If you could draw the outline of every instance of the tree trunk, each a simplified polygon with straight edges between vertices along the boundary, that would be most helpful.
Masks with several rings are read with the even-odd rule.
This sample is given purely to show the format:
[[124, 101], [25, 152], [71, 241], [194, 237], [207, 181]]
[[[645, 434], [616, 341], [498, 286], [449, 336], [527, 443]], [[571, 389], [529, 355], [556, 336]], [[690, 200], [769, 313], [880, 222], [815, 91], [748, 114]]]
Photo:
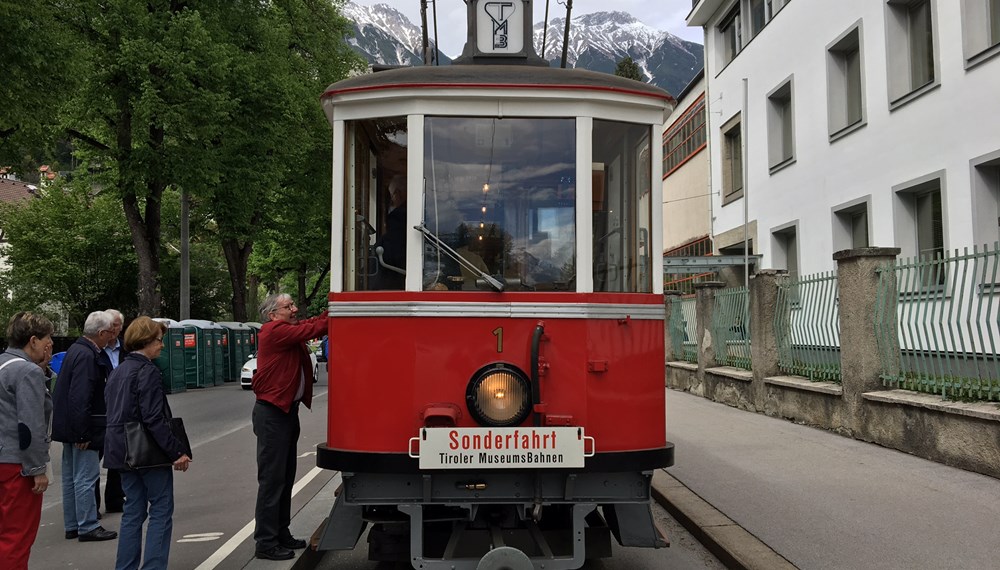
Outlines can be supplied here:
[[[119, 114], [116, 136], [116, 147], [118, 169], [118, 186], [122, 194], [123, 208], [129, 227], [138, 262], [138, 314], [155, 317], [161, 314], [161, 292], [159, 286], [159, 257], [161, 222], [161, 200], [166, 184], [157, 168], [149, 168], [143, 177], [130, 170], [132, 163], [132, 113], [127, 94], [123, 92], [118, 102]], [[164, 139], [164, 129], [155, 125], [149, 125], [149, 144], [155, 152], [161, 150]], [[144, 204], [140, 205], [138, 194], [138, 184], [144, 177], [146, 188]]]
[[296, 304], [301, 307], [308, 307], [308, 301], [306, 291], [306, 282], [307, 272], [305, 263], [300, 263], [297, 269], [297, 299]]
[[238, 322], [246, 322], [248, 313], [247, 300], [247, 271], [248, 261], [253, 248], [253, 242], [248, 241], [241, 246], [237, 239], [223, 239], [222, 243], [233, 292], [232, 299], [232, 307], [234, 320]]

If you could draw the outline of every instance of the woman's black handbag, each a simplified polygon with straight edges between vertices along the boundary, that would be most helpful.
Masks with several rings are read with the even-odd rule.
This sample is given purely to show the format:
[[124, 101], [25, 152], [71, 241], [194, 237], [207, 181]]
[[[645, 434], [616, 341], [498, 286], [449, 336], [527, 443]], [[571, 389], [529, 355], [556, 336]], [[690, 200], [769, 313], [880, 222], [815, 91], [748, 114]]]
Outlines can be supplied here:
[[[126, 453], [125, 462], [130, 469], [139, 469], [173, 465], [173, 460], [169, 458], [142, 423], [138, 421], [124, 423], [125, 433], [125, 449]], [[182, 442], [186, 454], [191, 457], [190, 443], [181, 418], [168, 418], [169, 429], [177, 439]]]

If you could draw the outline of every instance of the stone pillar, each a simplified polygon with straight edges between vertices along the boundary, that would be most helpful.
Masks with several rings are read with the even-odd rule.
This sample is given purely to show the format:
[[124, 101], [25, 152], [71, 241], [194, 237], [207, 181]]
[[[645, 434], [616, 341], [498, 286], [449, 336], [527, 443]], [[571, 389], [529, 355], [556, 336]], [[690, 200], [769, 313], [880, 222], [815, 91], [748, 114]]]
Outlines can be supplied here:
[[759, 411], [765, 410], [765, 400], [766, 388], [764, 378], [780, 375], [778, 347], [774, 324], [777, 307], [778, 288], [777, 281], [787, 275], [787, 270], [760, 270], [750, 277], [749, 292], [749, 311], [751, 342], [751, 354], [753, 370], [752, 396], [755, 408]]
[[696, 338], [698, 350], [698, 376], [700, 381], [704, 382], [704, 373], [706, 369], [718, 366], [716, 359], [711, 327], [714, 311], [714, 302], [716, 290], [724, 288], [726, 284], [720, 281], [709, 281], [696, 284]]
[[[882, 369], [877, 342], [876, 321], [878, 309], [878, 292], [879, 276], [876, 270], [881, 266], [895, 261], [900, 248], [879, 248], [874, 247], [838, 251], [832, 257], [837, 262], [841, 357], [843, 397], [847, 414], [846, 419], [855, 437], [866, 438], [868, 420], [865, 416], [864, 393], [884, 389], [880, 379]], [[896, 286], [893, 278], [885, 298], [892, 302], [887, 304], [893, 312], [888, 322], [895, 323]], [[881, 334], [896, 341], [896, 329], [894, 323], [890, 329], [883, 328]]]
[[682, 355], [673, 354], [673, 341], [672, 332], [670, 327], [673, 308], [673, 300], [682, 295], [682, 291], [672, 290], [665, 290], [664, 295], [665, 310], [664, 337], [665, 362], [668, 362], [680, 359]]

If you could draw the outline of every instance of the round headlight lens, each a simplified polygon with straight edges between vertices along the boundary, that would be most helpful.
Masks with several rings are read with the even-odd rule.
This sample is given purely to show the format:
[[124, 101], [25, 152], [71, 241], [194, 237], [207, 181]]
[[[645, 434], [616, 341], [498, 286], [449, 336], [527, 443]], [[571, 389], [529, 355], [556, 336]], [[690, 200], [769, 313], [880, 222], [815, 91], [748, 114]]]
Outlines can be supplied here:
[[475, 374], [469, 384], [467, 391], [467, 404], [471, 415], [480, 425], [501, 427], [517, 425], [524, 421], [531, 409], [531, 395], [530, 384], [525, 374], [513, 366], [506, 364], [493, 364], [482, 369]]

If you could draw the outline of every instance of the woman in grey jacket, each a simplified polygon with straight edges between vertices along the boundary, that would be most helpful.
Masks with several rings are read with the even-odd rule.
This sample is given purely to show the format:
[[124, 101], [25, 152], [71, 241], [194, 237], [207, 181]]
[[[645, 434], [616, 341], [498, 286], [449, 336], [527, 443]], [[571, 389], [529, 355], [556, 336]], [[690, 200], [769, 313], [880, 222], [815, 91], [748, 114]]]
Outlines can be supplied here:
[[51, 373], [47, 366], [52, 356], [52, 323], [43, 316], [21, 311], [11, 318], [6, 331], [8, 348], [0, 357], [0, 568], [15, 570], [27, 569], [28, 558], [39, 527], [43, 493], [50, 484], [45, 470], [49, 459], [49, 442], [48, 429], [52, 411], [52, 402], [46, 386]]

